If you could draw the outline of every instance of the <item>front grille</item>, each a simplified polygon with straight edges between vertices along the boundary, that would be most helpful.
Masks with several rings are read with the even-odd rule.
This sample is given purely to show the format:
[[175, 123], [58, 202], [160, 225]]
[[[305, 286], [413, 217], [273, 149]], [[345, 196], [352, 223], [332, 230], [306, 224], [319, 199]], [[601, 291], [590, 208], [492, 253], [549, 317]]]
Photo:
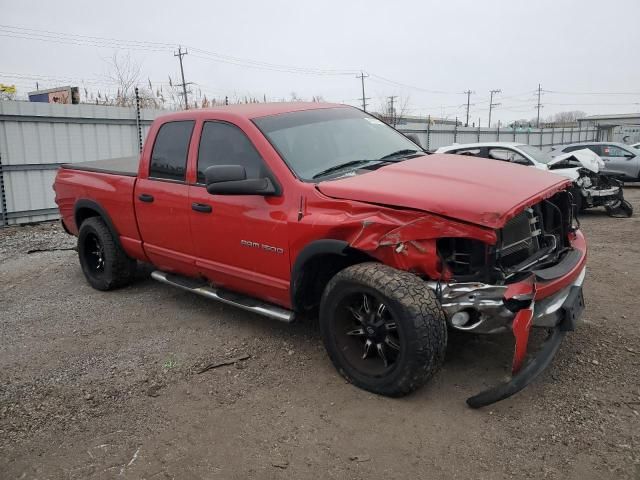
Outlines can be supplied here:
[[571, 220], [570, 211], [570, 202], [566, 192], [562, 192], [549, 199], [526, 209], [505, 224], [500, 233], [500, 240], [497, 250], [497, 258], [498, 266], [507, 272], [521, 271], [539, 261], [557, 257], [558, 252], [566, 245], [567, 235]]
[[437, 253], [455, 280], [461, 282], [480, 281], [486, 283], [500, 284], [523, 276], [534, 268], [553, 265], [568, 248], [568, 237], [572, 221], [572, 201], [568, 192], [564, 191], [524, 210], [507, 222], [503, 228], [496, 232], [498, 237], [495, 245], [488, 245], [481, 241], [467, 238], [449, 237], [437, 239]]
[[540, 221], [533, 208], [529, 208], [519, 214], [508, 222], [502, 230], [502, 242], [499, 251], [505, 266], [514, 265], [524, 260], [539, 250], [541, 230], [539, 227]]

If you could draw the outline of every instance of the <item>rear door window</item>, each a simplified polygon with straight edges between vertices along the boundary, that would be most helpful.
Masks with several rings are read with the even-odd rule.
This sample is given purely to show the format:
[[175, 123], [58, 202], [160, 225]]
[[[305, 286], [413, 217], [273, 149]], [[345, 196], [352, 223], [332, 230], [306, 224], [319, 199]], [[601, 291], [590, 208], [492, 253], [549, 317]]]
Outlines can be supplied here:
[[161, 179], [165, 179], [177, 181], [185, 181], [187, 159], [190, 140], [195, 122], [191, 120], [189, 121], [182, 121], [168, 122], [162, 125], [157, 133], [152, 152], [149, 173], [149, 178]]

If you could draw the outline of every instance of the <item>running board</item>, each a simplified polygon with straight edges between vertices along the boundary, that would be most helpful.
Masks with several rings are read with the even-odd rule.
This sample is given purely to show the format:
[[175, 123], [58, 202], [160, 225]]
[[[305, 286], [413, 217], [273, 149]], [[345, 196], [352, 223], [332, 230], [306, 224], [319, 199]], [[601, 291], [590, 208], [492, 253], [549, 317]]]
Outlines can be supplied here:
[[218, 290], [210, 286], [204, 281], [167, 273], [157, 270], [151, 273], [152, 278], [163, 283], [174, 286], [217, 301], [238, 307], [245, 310], [287, 323], [293, 322], [294, 318], [294, 312], [256, 299], [251, 297], [223, 290]]

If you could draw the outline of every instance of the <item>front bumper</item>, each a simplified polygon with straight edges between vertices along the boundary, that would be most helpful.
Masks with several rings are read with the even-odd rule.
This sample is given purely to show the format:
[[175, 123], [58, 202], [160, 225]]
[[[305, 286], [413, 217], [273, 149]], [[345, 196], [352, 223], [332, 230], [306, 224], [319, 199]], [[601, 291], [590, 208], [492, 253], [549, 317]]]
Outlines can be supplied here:
[[[507, 307], [508, 286], [497, 286], [478, 283], [458, 283], [441, 286], [441, 305], [451, 327], [457, 330], [485, 334], [505, 332], [509, 330], [517, 313]], [[587, 269], [584, 266], [578, 274], [567, 286], [540, 300], [534, 301], [533, 320], [533, 327], [539, 327], [552, 328], [558, 325], [562, 319], [561, 308], [573, 287], [582, 287]], [[451, 320], [456, 313], [465, 311], [473, 311], [470, 322], [463, 325], [454, 325]]]
[[[436, 291], [450, 326], [455, 329], [475, 333], [497, 333], [507, 331], [511, 328], [518, 311], [517, 305], [531, 301], [534, 307], [533, 314], [533, 326], [549, 328], [556, 326], [562, 319], [559, 312], [572, 287], [581, 287], [585, 278], [586, 254], [586, 245], [582, 232], [576, 231], [571, 242], [573, 249], [555, 266], [542, 270], [533, 270], [527, 279], [507, 285], [493, 285], [481, 283], [446, 283], [428, 282], [429, 286]], [[469, 312], [469, 321], [463, 324], [452, 321], [457, 312]]]
[[[543, 270], [534, 270], [528, 278], [520, 282], [502, 286], [473, 283], [452, 283], [432, 286], [440, 297], [442, 307], [452, 328], [479, 333], [494, 333], [510, 329], [515, 340], [511, 379], [468, 399], [467, 403], [474, 409], [499, 401], [518, 392], [536, 378], [551, 362], [558, 350], [566, 332], [575, 329], [576, 323], [584, 308], [582, 288], [586, 272], [586, 246], [583, 235], [577, 231], [571, 241], [573, 248], [557, 265]], [[528, 346], [529, 332], [532, 327], [546, 328], [551, 334], [535, 358], [524, 366]], [[465, 317], [454, 317], [461, 312], [466, 312]], [[460, 323], [460, 319], [468, 318], [467, 323]]]

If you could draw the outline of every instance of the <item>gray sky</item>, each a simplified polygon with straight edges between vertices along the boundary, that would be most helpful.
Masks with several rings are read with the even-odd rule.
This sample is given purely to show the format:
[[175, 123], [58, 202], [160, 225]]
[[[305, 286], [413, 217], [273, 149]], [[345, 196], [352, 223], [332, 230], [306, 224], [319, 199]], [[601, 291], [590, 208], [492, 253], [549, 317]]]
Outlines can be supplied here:
[[[22, 93], [34, 89], [37, 75], [41, 89], [62, 84], [85, 85], [93, 90], [115, 90], [105, 79], [108, 58], [117, 50], [127, 52], [142, 65], [143, 79], [150, 78], [154, 87], [171, 78], [177, 81], [179, 69], [171, 45], [150, 47], [147, 42], [134, 45], [96, 40], [90, 45], [85, 37], [62, 37], [51, 32], [45, 42], [32, 39], [43, 32], [6, 29], [10, 26], [121, 40], [187, 45], [192, 48], [185, 58], [185, 79], [196, 82], [191, 91], [213, 97], [250, 95], [278, 99], [294, 92], [302, 98], [321, 95], [327, 100], [360, 105], [361, 87], [354, 74], [361, 69], [371, 74], [365, 85], [371, 108], [377, 109], [389, 94], [408, 99], [408, 114], [464, 117], [465, 90], [473, 89], [471, 117], [486, 124], [490, 89], [502, 89], [494, 101], [502, 104], [494, 109], [493, 120], [507, 121], [534, 117], [538, 82], [544, 88], [542, 117], [565, 110], [582, 110], [590, 114], [640, 112], [640, 0], [526, 1], [333, 1], [314, 2], [277, 0], [261, 1], [192, 1], [168, 2], [120, 1], [99, 2], [59, 0], [55, 2], [1, 0], [0, 83], [15, 83]], [[264, 63], [313, 70], [312, 74], [275, 71]], [[76, 38], [81, 45], [68, 44], [70, 38]], [[250, 67], [261, 61], [260, 68]]]

